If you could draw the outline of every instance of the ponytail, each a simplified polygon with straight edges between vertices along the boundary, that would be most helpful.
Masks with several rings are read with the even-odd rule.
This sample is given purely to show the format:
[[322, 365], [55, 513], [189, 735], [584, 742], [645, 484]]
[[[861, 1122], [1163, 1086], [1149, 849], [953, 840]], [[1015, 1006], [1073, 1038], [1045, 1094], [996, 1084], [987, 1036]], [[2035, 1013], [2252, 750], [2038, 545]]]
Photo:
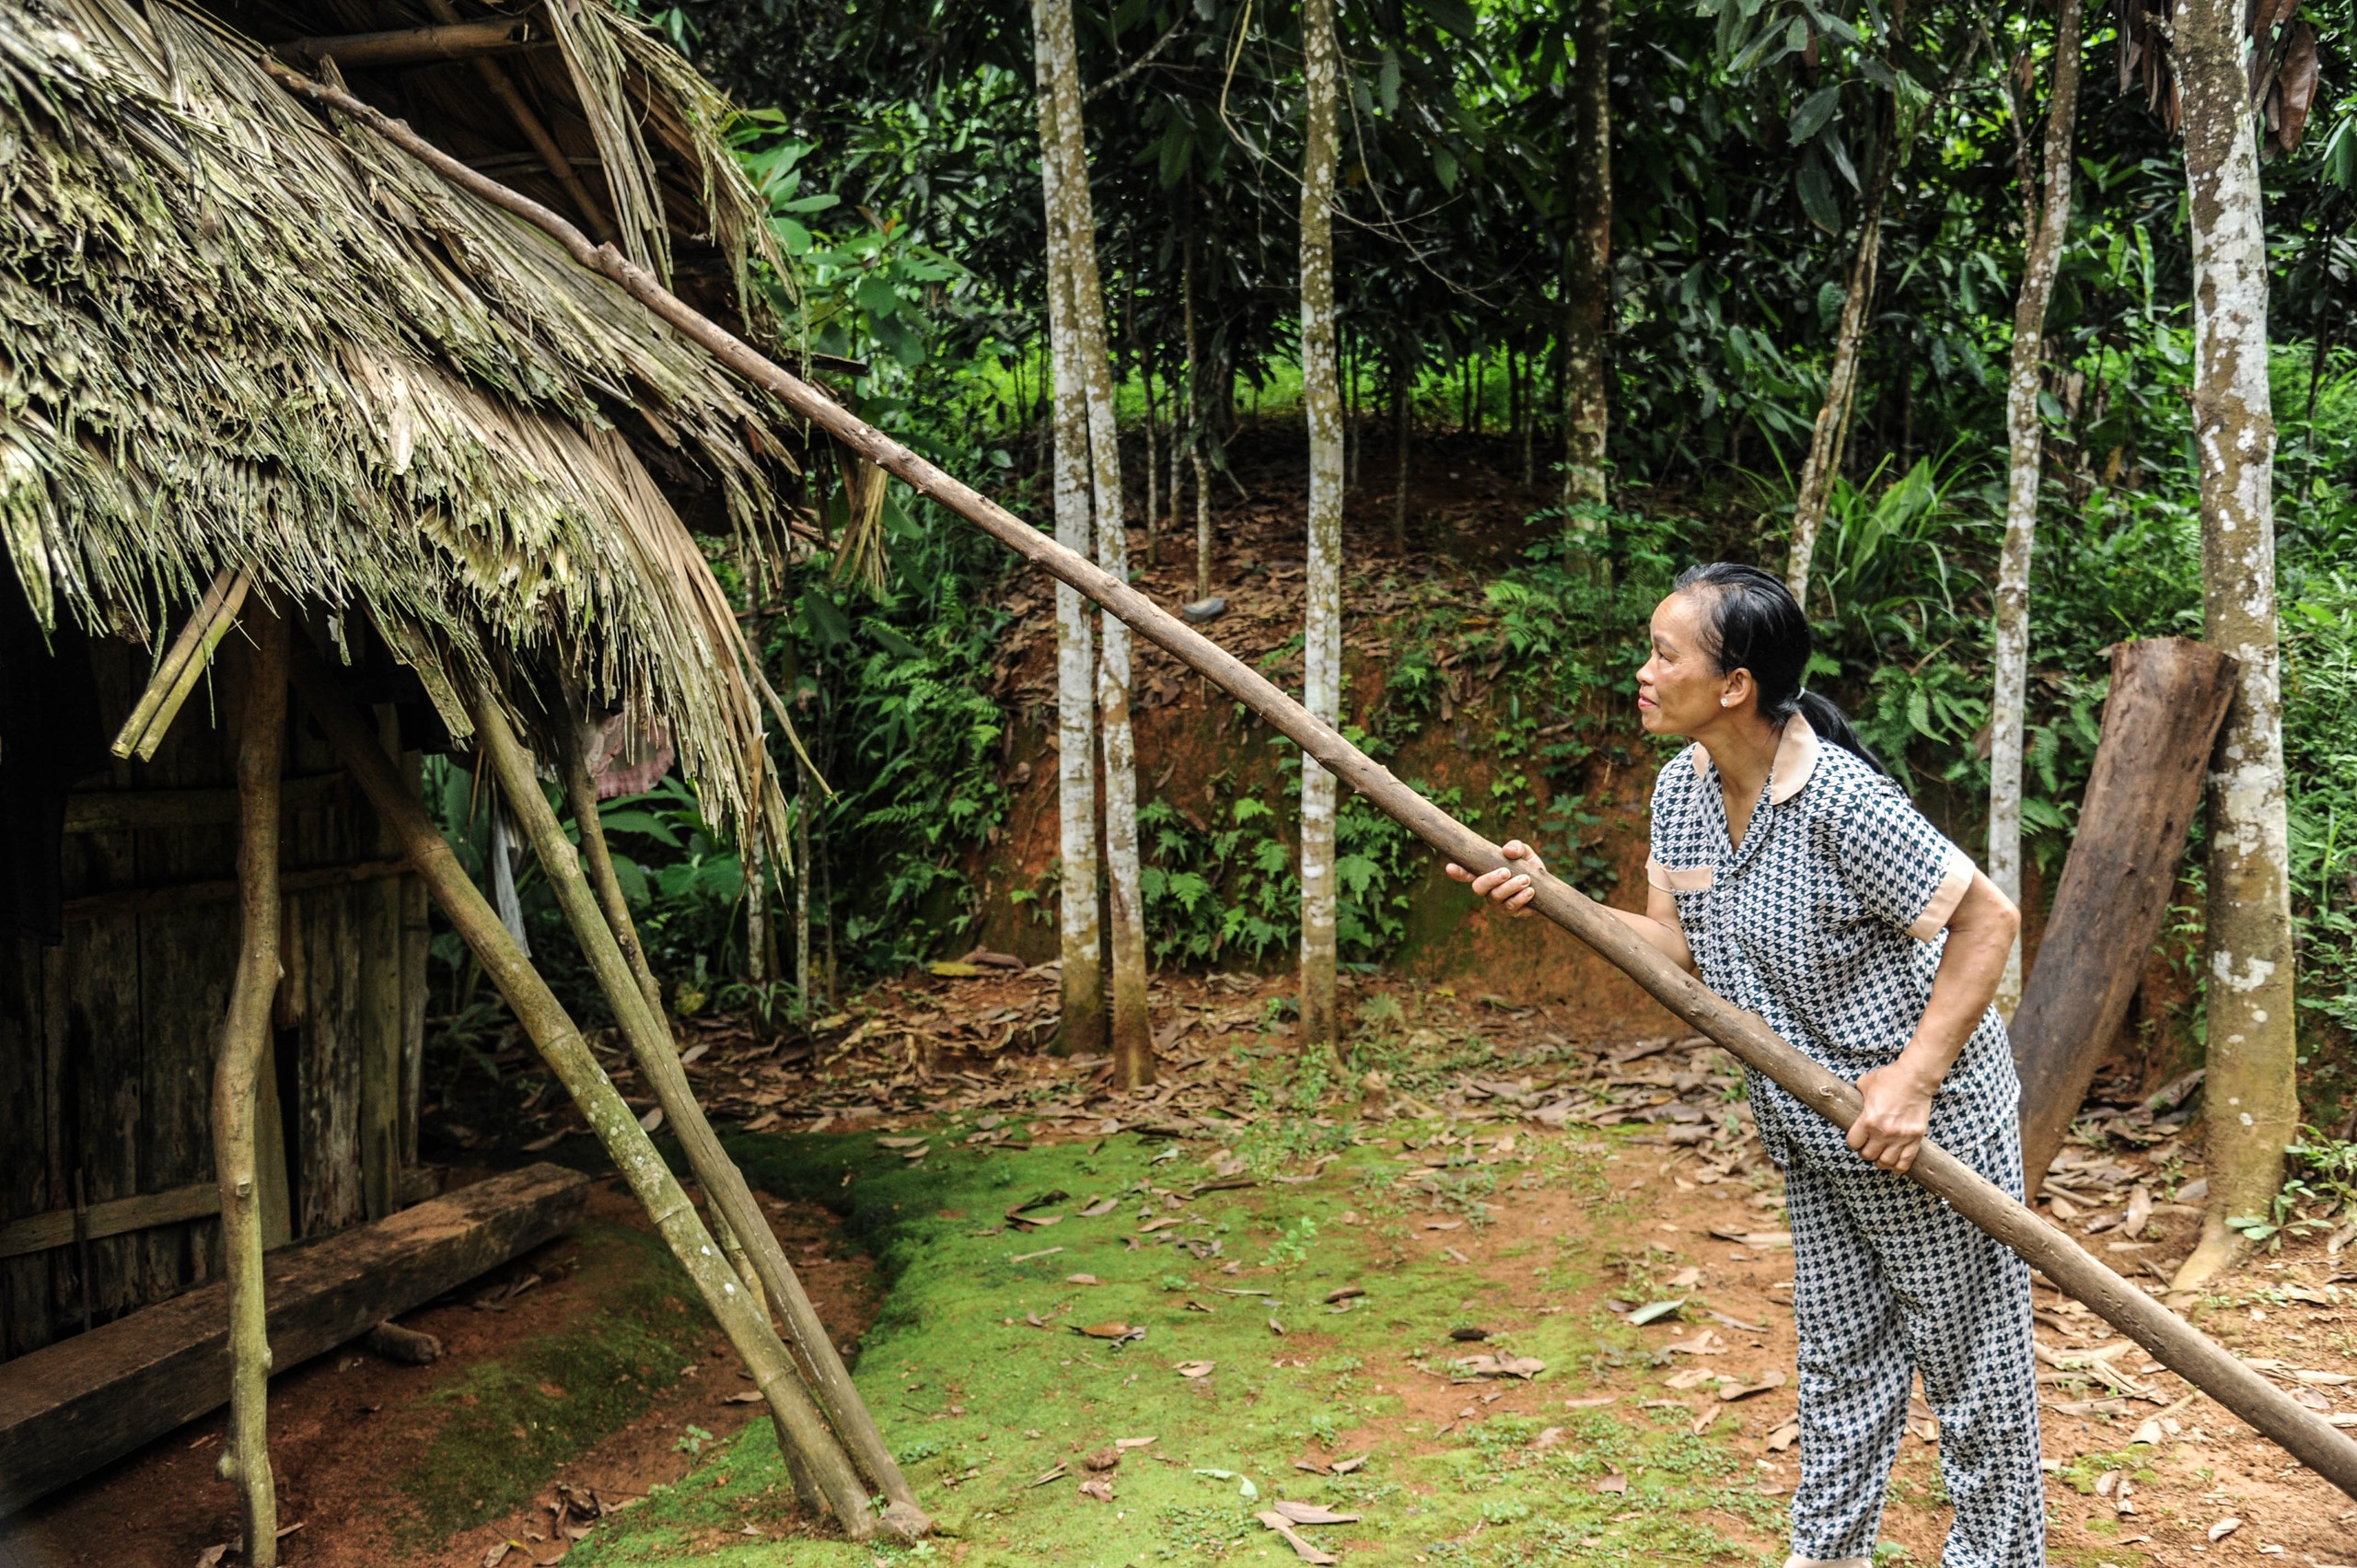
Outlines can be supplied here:
[[1707, 651], [1723, 675], [1741, 668], [1749, 670], [1759, 690], [1759, 712], [1778, 724], [1799, 713], [1820, 738], [1852, 751], [1877, 773], [1888, 773], [1834, 702], [1803, 686], [1814, 643], [1805, 613], [1784, 583], [1758, 566], [1720, 561], [1689, 567], [1676, 579], [1673, 592], [1694, 592], [1706, 603]]
[[1887, 775], [1888, 771], [1858, 735], [1848, 718], [1831, 700], [1817, 692], [1805, 689], [1797, 694], [1795, 709], [1821, 739], [1839, 745], [1857, 756], [1876, 772]]

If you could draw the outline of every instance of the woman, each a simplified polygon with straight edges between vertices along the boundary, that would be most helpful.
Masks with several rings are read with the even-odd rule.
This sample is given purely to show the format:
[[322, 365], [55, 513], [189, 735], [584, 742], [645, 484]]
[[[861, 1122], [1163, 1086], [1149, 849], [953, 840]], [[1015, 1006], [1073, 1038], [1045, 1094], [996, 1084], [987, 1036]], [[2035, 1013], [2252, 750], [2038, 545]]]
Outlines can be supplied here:
[[[1915, 1372], [1940, 1422], [1942, 1477], [1956, 1513], [1942, 1562], [1949, 1568], [2031, 1568], [2043, 1562], [2043, 1508], [2027, 1265], [1904, 1176], [1928, 1136], [2016, 1196], [2022, 1192], [2016, 1079], [2003, 1023], [1990, 1005], [2019, 923], [2014, 905], [1910, 806], [1829, 700], [1802, 689], [1812, 644], [1805, 614], [1782, 584], [1759, 568], [1721, 563], [1689, 569], [1651, 618], [1652, 655], [1638, 674], [1638, 711], [1648, 732], [1694, 742], [1664, 768], [1654, 795], [1647, 912], [1611, 912], [1649, 943], [1861, 1090], [1864, 1109], [1846, 1135], [1757, 1072], [1747, 1075], [1755, 1120], [1770, 1155], [1783, 1170], [1795, 1252], [1802, 1476], [1794, 1498], [1791, 1567], [1869, 1565]], [[1474, 876], [1453, 865], [1448, 874], [1517, 914], [1531, 899], [1530, 876], [1509, 867]], [[1507, 843], [1509, 860], [1539, 868], [1527, 845]]]

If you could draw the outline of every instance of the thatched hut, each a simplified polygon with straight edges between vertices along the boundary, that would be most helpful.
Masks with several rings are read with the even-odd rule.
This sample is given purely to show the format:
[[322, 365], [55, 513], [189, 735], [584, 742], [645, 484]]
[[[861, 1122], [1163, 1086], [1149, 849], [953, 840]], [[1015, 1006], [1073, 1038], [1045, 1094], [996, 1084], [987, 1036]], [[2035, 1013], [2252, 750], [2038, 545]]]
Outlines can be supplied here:
[[[273, 80], [264, 55], [332, 80], [608, 239], [712, 313], [773, 340], [760, 283], [772, 265], [761, 205], [726, 155], [723, 101], [672, 51], [598, 0], [460, 9], [450, 1], [0, 0], [0, 913], [10, 928], [0, 987], [0, 1513], [38, 1488], [6, 1472], [36, 1383], [55, 1384], [60, 1355], [225, 1274], [234, 1307], [246, 1202], [265, 1243], [303, 1242], [396, 1214], [412, 1186], [429, 882], [446, 905], [467, 900], [384, 784], [424, 749], [473, 747], [484, 725], [563, 761], [590, 713], [659, 716], [713, 816], [757, 831], [780, 820], [763, 749], [763, 687], [705, 553], [714, 536], [757, 560], [782, 537], [795, 474], [792, 431], [772, 404], [516, 219], [447, 184], [365, 130], [323, 116]], [[604, 1125], [599, 1075], [534, 1030], [650, 1204], [668, 1181], [642, 1134]], [[838, 1427], [843, 1401], [779, 1302], [802, 1373]], [[539, 981], [454, 914], [514, 1000]], [[230, 1334], [204, 1376], [254, 1371], [259, 1350]], [[224, 1105], [254, 1115], [250, 1151], [215, 1146]], [[706, 1235], [693, 1210], [660, 1217], [683, 1257]], [[273, 724], [285, 698], [273, 645], [292, 645], [300, 698]], [[274, 748], [284, 760], [263, 780], [250, 760]]]

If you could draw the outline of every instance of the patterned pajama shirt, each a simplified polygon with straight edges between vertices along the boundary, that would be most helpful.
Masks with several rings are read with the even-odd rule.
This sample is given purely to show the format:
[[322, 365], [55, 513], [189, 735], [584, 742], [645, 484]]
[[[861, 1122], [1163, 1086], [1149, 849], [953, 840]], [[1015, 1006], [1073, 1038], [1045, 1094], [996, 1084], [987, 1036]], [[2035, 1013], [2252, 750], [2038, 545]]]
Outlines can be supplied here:
[[[2044, 1562], [2044, 1523], [2027, 1264], [1907, 1178], [1880, 1169], [1847, 1148], [1843, 1133], [1759, 1073], [1748, 1074], [1751, 1103], [1766, 1149], [1784, 1172], [1795, 1254], [1802, 1476], [1794, 1496], [1791, 1568], [1869, 1562], [1916, 1372], [1938, 1419], [1942, 1477], [1956, 1511], [1942, 1560], [1946, 1568], [2038, 1568]], [[1897, 786], [1841, 747], [1823, 745], [1800, 715], [1788, 720], [1771, 773], [1739, 846], [1731, 842], [1718, 774], [1699, 745], [1666, 767], [1654, 795], [1650, 882], [1671, 894], [1701, 979], [1721, 995], [1759, 1015], [1787, 1041], [1850, 1081], [1897, 1059], [1920, 1022], [1939, 964], [1947, 923], [1970, 883], [1973, 864], [1914, 809]], [[2022, 1191], [2017, 1082], [2003, 1026], [1992, 1009], [1984, 1016], [1933, 1098], [1930, 1137], [2017, 1197]]]

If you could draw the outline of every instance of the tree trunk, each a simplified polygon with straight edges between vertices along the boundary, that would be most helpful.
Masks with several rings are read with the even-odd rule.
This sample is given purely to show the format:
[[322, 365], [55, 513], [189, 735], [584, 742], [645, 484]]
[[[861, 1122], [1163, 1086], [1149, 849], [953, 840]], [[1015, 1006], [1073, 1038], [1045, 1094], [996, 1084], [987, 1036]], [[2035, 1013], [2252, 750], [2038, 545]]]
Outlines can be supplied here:
[[1146, 564], [1150, 568], [1158, 564], [1159, 476], [1157, 429], [1158, 402], [1154, 374], [1154, 357], [1142, 350], [1136, 324], [1137, 293], [1134, 276], [1130, 279], [1125, 321], [1130, 357], [1137, 368], [1145, 412], [1143, 425], [1145, 490], [1143, 515]]
[[1608, 498], [1606, 462], [1608, 412], [1603, 345], [1609, 305], [1612, 201], [1609, 59], [1614, 0], [1578, 0], [1572, 90], [1574, 122], [1571, 183], [1573, 210], [1566, 255], [1563, 346], [1564, 476], [1562, 505], [1604, 504]]
[[[1050, 184], [1051, 268], [1061, 269], [1071, 350], [1085, 410], [1089, 494], [1094, 515], [1095, 554], [1101, 567], [1126, 580], [1127, 558], [1115, 406], [1085, 142], [1071, 0], [1033, 0], [1039, 91], [1053, 101], [1053, 115], [1042, 114], [1043, 135], [1052, 131], [1054, 173]], [[1101, 621], [1096, 688], [1101, 744], [1105, 861], [1112, 989], [1110, 1048], [1115, 1088], [1135, 1087], [1154, 1082], [1155, 1069], [1148, 1001], [1136, 802], [1136, 769], [1131, 713], [1132, 634], [1126, 624], [1109, 616]]]
[[1411, 401], [1410, 388], [1411, 372], [1404, 354], [1395, 350], [1393, 371], [1393, 422], [1395, 440], [1395, 487], [1392, 501], [1391, 528], [1394, 550], [1404, 555], [1408, 545], [1409, 489], [1411, 473]]
[[[2025, 189], [2025, 257], [2013, 339], [2007, 401], [2010, 455], [2006, 521], [1996, 587], [1992, 634], [1995, 688], [1991, 718], [1991, 775], [1987, 871], [1992, 882], [2017, 904], [2021, 899], [2021, 808], [2029, 630], [2029, 576], [2042, 465], [2043, 420], [2039, 407], [2044, 324], [2070, 220], [2076, 99], [2080, 76], [2082, 0], [2058, 0], [2052, 89], [2044, 140], [2042, 214], [2033, 191]], [[1996, 997], [2001, 1014], [2011, 1018], [2022, 995], [2022, 947], [2016, 938]]]
[[[1203, 419], [1195, 306], [1193, 234], [1190, 226], [1182, 240], [1183, 319], [1185, 366], [1186, 432], [1184, 442], [1194, 482], [1196, 510], [1196, 598], [1202, 601], [1211, 596], [1213, 546], [1208, 478], [1202, 450]], [[1178, 505], [1174, 455], [1174, 528]]]
[[[1062, 1026], [1056, 1048], [1065, 1054], [1101, 1054], [1108, 1037], [1102, 968], [1096, 768], [1097, 737], [1095, 616], [1077, 592], [1060, 585], [1056, 590], [1058, 637], [1061, 985]], [[1048, 292], [1054, 438], [1052, 489], [1057, 540], [1068, 548], [1093, 554], [1086, 396], [1071, 320], [1070, 235], [1062, 220], [1061, 176], [1062, 160], [1045, 23], [1036, 44], [1039, 87], [1038, 101], [1048, 264]]]
[[231, 1365], [229, 1432], [217, 1469], [241, 1493], [248, 1563], [273, 1568], [278, 1560], [274, 1479], [267, 1444], [267, 1390], [273, 1357], [268, 1341], [256, 1127], [261, 1103], [259, 1071], [269, 1056], [273, 1000], [280, 981], [280, 788], [286, 715], [287, 626], [279, 617], [265, 610], [244, 617], [253, 640], [228, 688], [238, 800], [239, 954], [215, 1065], [211, 1110], [229, 1321], [228, 1344]]
[[[1341, 650], [1342, 446], [1331, 226], [1338, 157], [1338, 46], [1333, 0], [1303, 0], [1302, 16], [1306, 128], [1300, 215], [1300, 351], [1309, 460], [1304, 646], [1305, 707], [1328, 724], [1339, 724]], [[1336, 783], [1312, 756], [1304, 752], [1301, 799], [1300, 1051], [1337, 1049], [1336, 845]]]
[[2205, 644], [2180, 637], [2124, 642], [2112, 654], [2112, 679], [2094, 766], [2036, 964], [2011, 1027], [2012, 1046], [2022, 1086], [2020, 1119], [2027, 1191], [2033, 1199], [2129, 1009], [2167, 911], [2210, 756], [2234, 685], [2231, 663]]
[[2283, 1149], [2296, 1135], [2294, 958], [2288, 895], [2287, 808], [2282, 733], [2271, 483], [2275, 436], [2268, 377], [2267, 265], [2254, 122], [2244, 60], [2243, 6], [2235, 0], [2187, 0], [2175, 13], [2194, 261], [2195, 372], [2192, 422], [2200, 458], [2206, 640], [2237, 663], [2237, 691], [2229, 708], [2208, 791], [2207, 985], [2208, 1074], [2203, 1086], [2211, 1195], [2201, 1241], [2177, 1275], [2175, 1288], [2192, 1289], [2224, 1267], [2239, 1245], [2231, 1219], [2269, 1214], [2282, 1178]]
[[1887, 136], [1875, 160], [1875, 168], [1846, 281], [1843, 306], [1839, 320], [1827, 393], [1813, 428], [1811, 445], [1798, 482], [1787, 570], [1787, 583], [1795, 598], [1805, 606], [1814, 547], [1840, 465], [1862, 354], [1865, 325], [1876, 283], [1881, 215], [1891, 168], [1896, 162]]

